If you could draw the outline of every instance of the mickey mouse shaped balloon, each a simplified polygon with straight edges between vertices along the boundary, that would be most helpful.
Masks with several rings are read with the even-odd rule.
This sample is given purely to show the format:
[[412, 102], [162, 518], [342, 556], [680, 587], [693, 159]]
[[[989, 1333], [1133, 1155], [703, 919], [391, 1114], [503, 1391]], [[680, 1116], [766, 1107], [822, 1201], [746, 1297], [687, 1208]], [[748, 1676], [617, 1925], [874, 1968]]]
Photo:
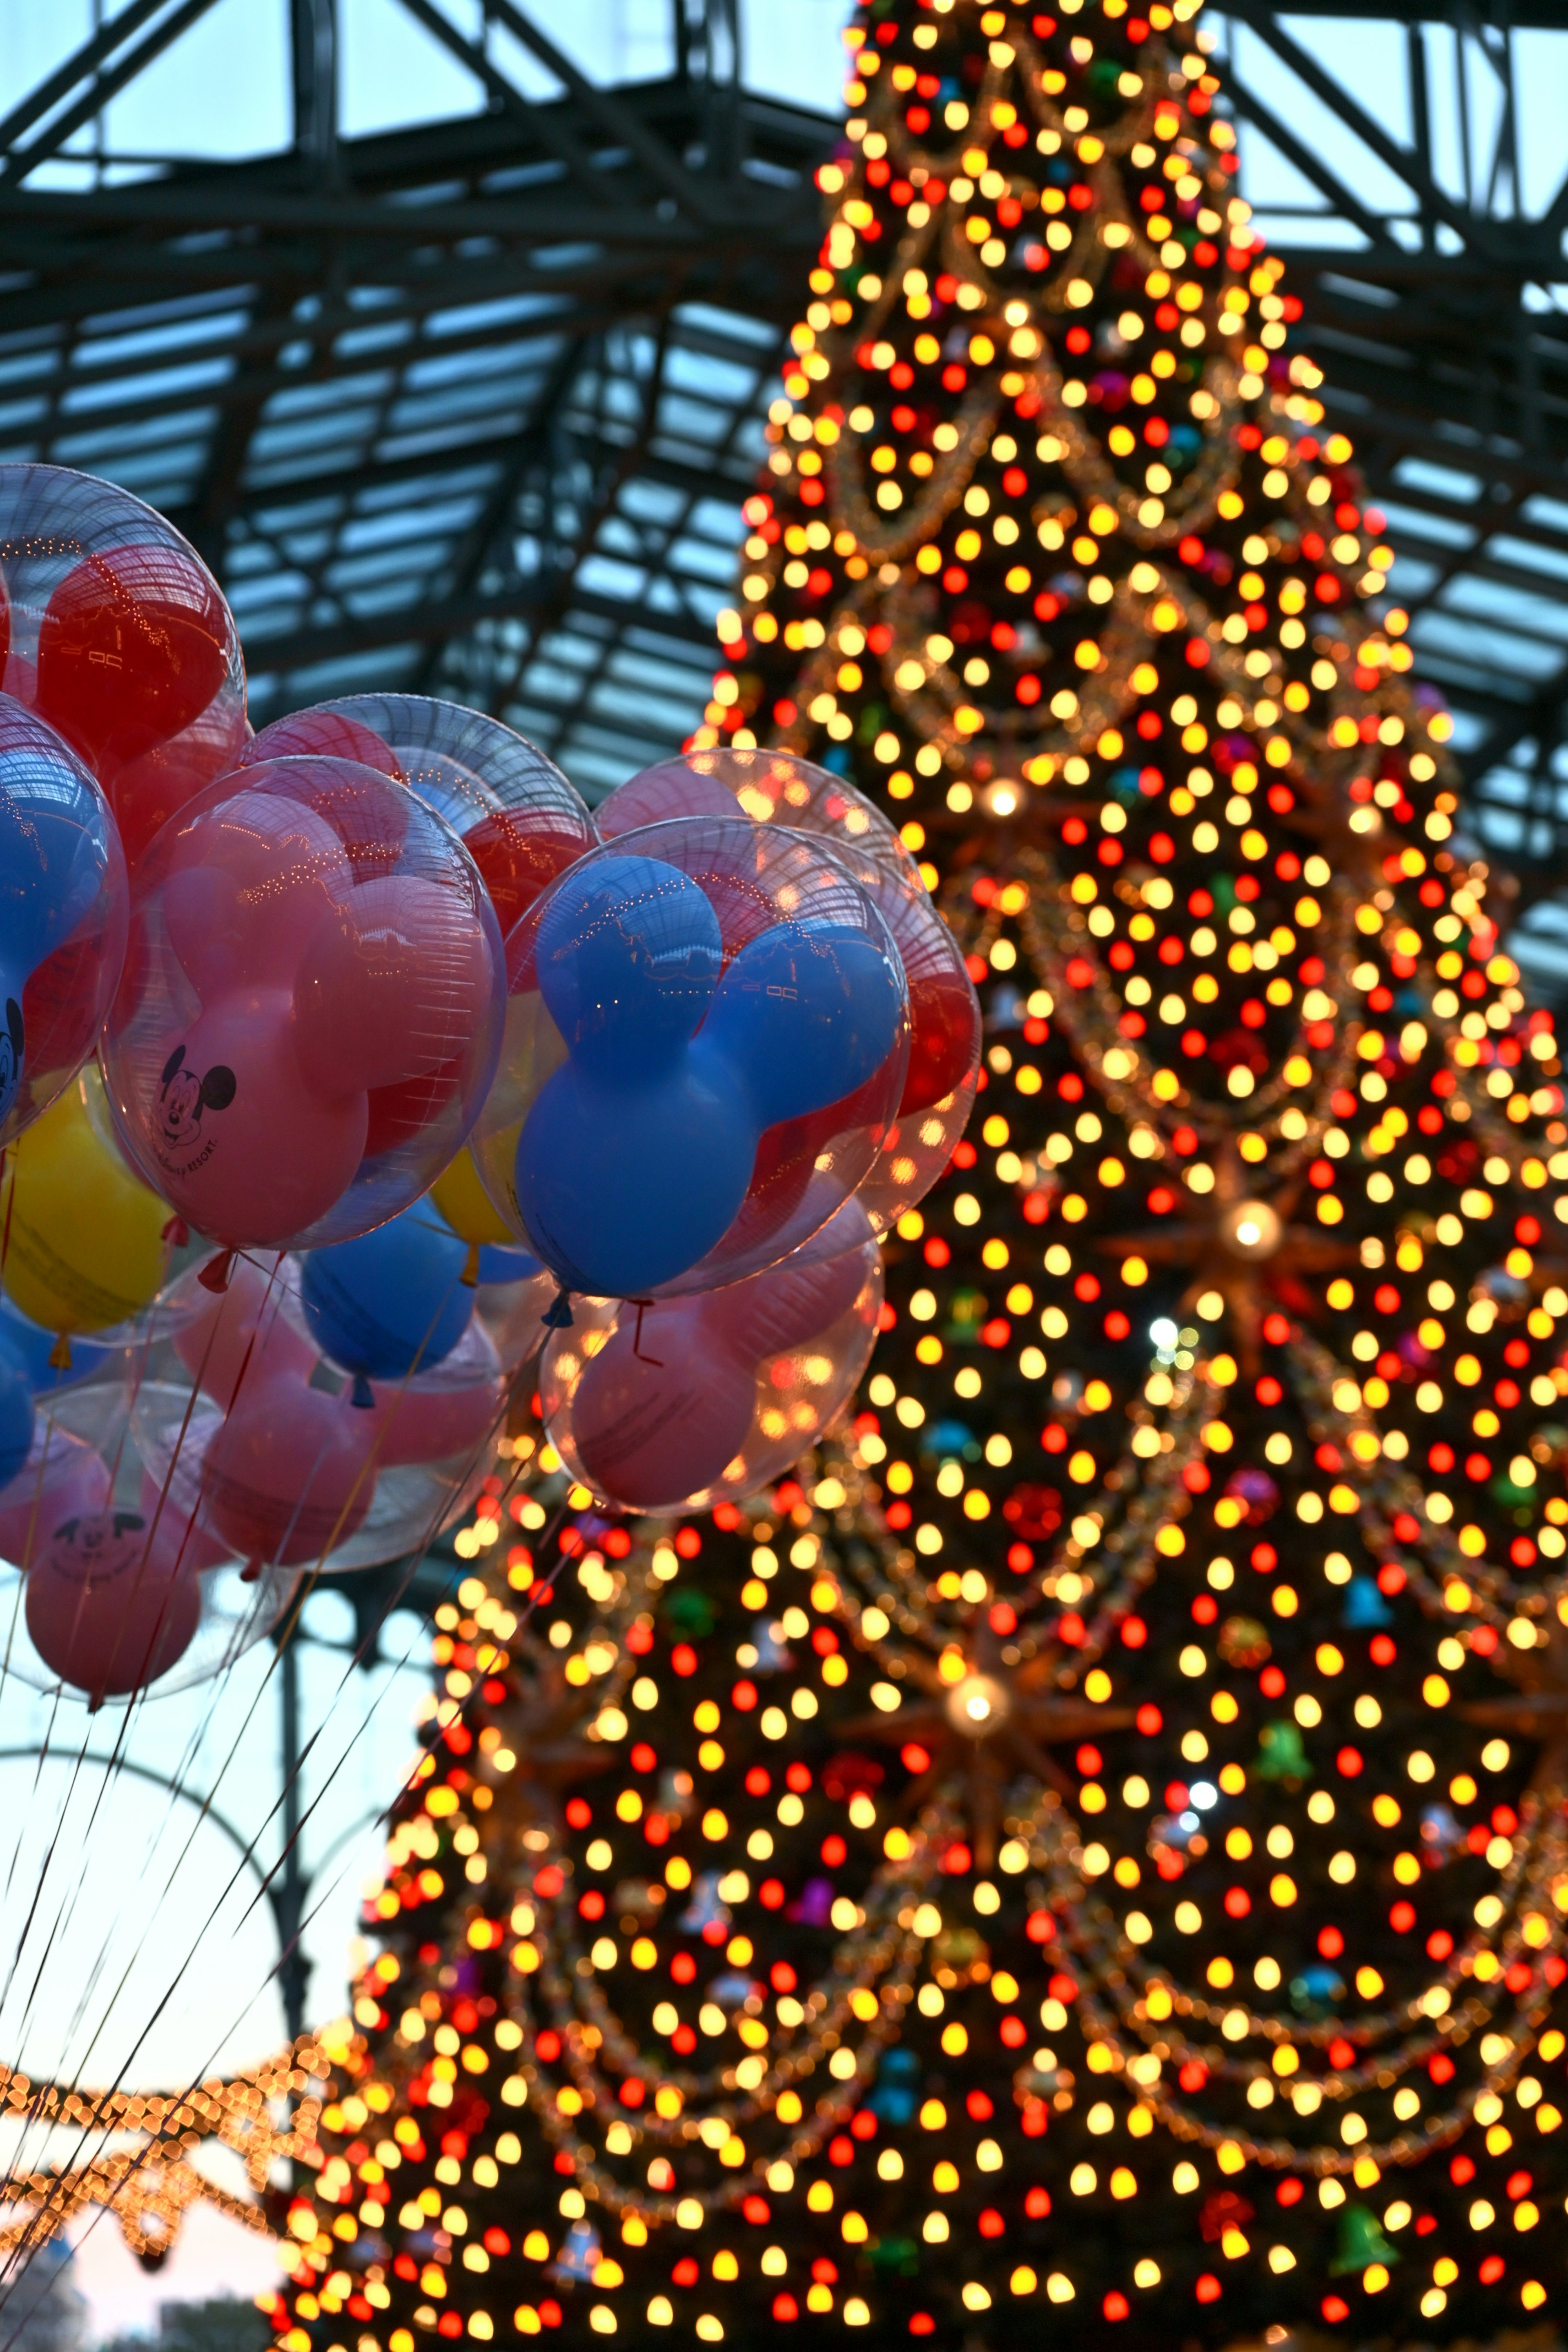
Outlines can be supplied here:
[[143, 860], [126, 971], [107, 1026], [103, 1062], [113, 1115], [129, 1157], [192, 1227], [227, 1248], [324, 1244], [365, 1232], [411, 1203], [461, 1146], [494, 1066], [500, 1034], [502, 961], [499, 928], [476, 867], [449, 827], [398, 782], [347, 760], [299, 757], [247, 769], [210, 787], [166, 826]]
[[219, 586], [194, 549], [164, 518], [114, 484], [58, 467], [20, 464], [0, 467], [0, 685], [64, 736], [108, 795], [132, 871], [160, 826], [198, 791], [230, 767], [246, 739], [245, 679], [237, 633]]
[[102, 793], [58, 733], [6, 694], [0, 694], [0, 1145], [9, 1141], [39, 1117], [64, 1090], [89, 1054], [121, 973], [128, 919], [128, 887], [120, 841]]
[[858, 1192], [871, 1232], [885, 1233], [938, 1180], [963, 1131], [976, 1091], [981, 1044], [980, 1007], [959, 945], [932, 903], [915, 857], [882, 811], [842, 778], [796, 755], [775, 750], [722, 748], [693, 751], [655, 764], [610, 793], [595, 810], [595, 824], [606, 842], [647, 824], [683, 815], [742, 812], [756, 822], [782, 825], [828, 843], [837, 862], [869, 893], [893, 935], [906, 973], [912, 1043], [899, 1114], [884, 1132], [877, 1161]]
[[477, 1129], [476, 1159], [494, 1204], [567, 1290], [628, 1298], [714, 1286], [773, 1262], [823, 1223], [864, 1179], [902, 1091], [908, 1057], [907, 988], [896, 947], [868, 896], [820, 845], [767, 827], [719, 817], [655, 825], [582, 858], [532, 908], [509, 940], [510, 1017], [503, 1069]]

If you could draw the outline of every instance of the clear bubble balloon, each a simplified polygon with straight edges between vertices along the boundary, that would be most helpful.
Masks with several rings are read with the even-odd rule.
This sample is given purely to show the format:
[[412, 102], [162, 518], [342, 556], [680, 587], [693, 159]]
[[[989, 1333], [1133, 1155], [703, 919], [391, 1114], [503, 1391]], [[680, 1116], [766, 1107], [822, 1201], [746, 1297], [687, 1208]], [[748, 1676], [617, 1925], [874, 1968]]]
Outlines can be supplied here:
[[363, 765], [322, 756], [272, 761], [218, 782], [168, 825], [143, 860], [125, 973], [107, 1025], [103, 1061], [116, 1125], [131, 1160], [195, 1232], [228, 1249], [325, 1244], [364, 1233], [411, 1204], [461, 1147], [495, 1066], [503, 1011], [500, 930], [477, 869], [448, 826], [404, 786]]
[[355, 760], [401, 780], [454, 828], [479, 868], [504, 936], [547, 885], [598, 839], [589, 810], [562, 772], [536, 747], [495, 719], [446, 701], [406, 694], [365, 694], [319, 704], [275, 721], [256, 737], [244, 754], [246, 762], [300, 753], [324, 753]]
[[87, 475], [40, 464], [0, 465], [0, 685], [64, 737], [106, 793], [132, 870], [167, 818], [232, 765], [247, 738], [244, 670], [237, 633], [222, 592], [195, 551], [165, 519], [120, 488]]
[[779, 1476], [817, 1438], [853, 1392], [871, 1355], [884, 1295], [878, 1244], [868, 1241], [834, 1257], [812, 1259], [804, 1252], [735, 1285], [699, 1297], [637, 1304], [589, 1301], [574, 1307], [574, 1328], [551, 1334], [541, 1369], [541, 1396], [548, 1434], [569, 1471], [603, 1501], [630, 1512], [700, 1508], [754, 1491]]
[[910, 1061], [897, 1115], [881, 1139], [876, 1164], [858, 1190], [872, 1231], [886, 1233], [940, 1178], [966, 1124], [977, 1086], [982, 1035], [980, 1008], [962, 953], [931, 901], [915, 860], [887, 817], [856, 788], [819, 766], [785, 751], [724, 748], [690, 752], [649, 767], [606, 797], [595, 814], [603, 839], [616, 840], [634, 826], [679, 816], [742, 812], [752, 820], [798, 830], [831, 843], [837, 859], [869, 894], [894, 937], [907, 978], [911, 1033]]
[[267, 1570], [248, 1581], [230, 1550], [191, 1532], [177, 1486], [146, 1445], [146, 1430], [163, 1419], [174, 1426], [189, 1402], [189, 1391], [145, 1380], [138, 1385], [132, 1410], [130, 1388], [117, 1380], [58, 1393], [39, 1414], [28, 1462], [0, 1491], [0, 1607], [8, 1628], [7, 1671], [37, 1689], [63, 1689], [94, 1707], [139, 1694], [161, 1696], [220, 1674], [277, 1622], [298, 1581], [293, 1572]]
[[[237, 1259], [226, 1289], [215, 1294], [201, 1280], [215, 1262], [187, 1270], [164, 1294], [152, 1321], [167, 1323], [173, 1336], [160, 1352], [183, 1382], [162, 1392], [182, 1400], [178, 1413], [165, 1412], [147, 1439], [168, 1493], [201, 1541], [227, 1551], [248, 1544], [247, 1559], [278, 1557], [329, 1573], [364, 1567], [417, 1553], [467, 1511], [483, 1482], [510, 1379], [477, 1304], [492, 1294], [461, 1286], [465, 1319], [460, 1337], [431, 1369], [385, 1380], [355, 1381], [321, 1355], [306, 1300], [306, 1260], [280, 1253], [261, 1262]], [[553, 1286], [536, 1274], [534, 1331]]]
[[542, 896], [509, 939], [506, 1048], [471, 1145], [481, 1181], [503, 1220], [569, 1291], [622, 1298], [706, 1289], [770, 1265], [815, 1233], [867, 1177], [904, 1089], [909, 1051], [908, 991], [895, 943], [869, 896], [818, 843], [764, 825], [712, 816], [656, 825], [588, 854]]
[[124, 859], [113, 819], [100, 788], [60, 736], [7, 694], [0, 693], [0, 1147], [27, 1129], [64, 1090], [92, 1051], [121, 975], [127, 935], [129, 897]]

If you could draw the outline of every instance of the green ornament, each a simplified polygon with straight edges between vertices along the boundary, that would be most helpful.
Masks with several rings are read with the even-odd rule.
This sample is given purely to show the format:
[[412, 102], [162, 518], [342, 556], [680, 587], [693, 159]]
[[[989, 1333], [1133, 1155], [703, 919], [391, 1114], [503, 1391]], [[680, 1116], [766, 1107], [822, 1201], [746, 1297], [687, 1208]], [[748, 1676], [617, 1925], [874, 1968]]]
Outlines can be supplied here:
[[918, 2274], [920, 2267], [918, 2248], [912, 2240], [901, 2236], [872, 2241], [867, 2251], [872, 2273], [879, 2277], [912, 2277]]
[[949, 1302], [949, 1316], [944, 1335], [952, 1344], [973, 1344], [977, 1339], [979, 1328], [985, 1318], [986, 1307], [984, 1294], [972, 1287], [960, 1287], [952, 1292]]
[[701, 1640], [710, 1633], [717, 1621], [717, 1612], [710, 1598], [698, 1588], [682, 1586], [668, 1595], [662, 1605], [661, 1614], [670, 1628], [682, 1636]]
[[1492, 1481], [1491, 1490], [1495, 1499], [1504, 1509], [1516, 1510], [1521, 1507], [1533, 1506], [1537, 1500], [1537, 1489], [1533, 1486], [1521, 1486], [1506, 1475], [1500, 1475]]
[[1267, 1723], [1259, 1732], [1259, 1759], [1255, 1769], [1260, 1779], [1289, 1783], [1299, 1782], [1311, 1777], [1313, 1769], [1303, 1747], [1300, 1728], [1289, 1720]]
[[1362, 2273], [1374, 2262], [1391, 2265], [1400, 2259], [1397, 2250], [1390, 2245], [1375, 2215], [1365, 2206], [1350, 2204], [1341, 2216], [1336, 2251], [1330, 2266], [1331, 2276]]

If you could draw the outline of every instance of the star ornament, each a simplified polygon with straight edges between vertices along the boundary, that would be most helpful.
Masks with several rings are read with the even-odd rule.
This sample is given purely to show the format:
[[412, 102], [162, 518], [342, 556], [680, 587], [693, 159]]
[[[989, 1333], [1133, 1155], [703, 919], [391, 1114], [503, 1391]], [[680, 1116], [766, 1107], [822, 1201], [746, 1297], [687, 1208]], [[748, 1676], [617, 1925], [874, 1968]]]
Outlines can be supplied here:
[[908, 1654], [909, 1673], [926, 1696], [896, 1715], [862, 1717], [846, 1727], [845, 1737], [921, 1747], [931, 1761], [905, 1791], [901, 1809], [914, 1813], [954, 1780], [960, 1782], [977, 1866], [984, 1872], [994, 1864], [1005, 1790], [1020, 1775], [1028, 1775], [1076, 1802], [1077, 1785], [1049, 1754], [1052, 1748], [1125, 1727], [1133, 1722], [1133, 1709], [1098, 1703], [1055, 1687], [1062, 1653], [1053, 1646], [1024, 1658], [1013, 1640], [1017, 1620], [1010, 1604], [998, 1601], [978, 1617], [963, 1643], [952, 1643], [934, 1662], [918, 1653]]
[[1177, 1312], [1190, 1313], [1207, 1294], [1220, 1296], [1247, 1373], [1257, 1370], [1267, 1315], [1280, 1304], [1298, 1313], [1310, 1312], [1318, 1303], [1300, 1277], [1319, 1275], [1358, 1262], [1355, 1249], [1311, 1227], [1291, 1223], [1301, 1188], [1293, 1182], [1268, 1198], [1251, 1171], [1228, 1150], [1218, 1157], [1214, 1192], [1204, 1196], [1181, 1189], [1174, 1216], [1160, 1225], [1100, 1240], [1098, 1245], [1108, 1256], [1188, 1269]]

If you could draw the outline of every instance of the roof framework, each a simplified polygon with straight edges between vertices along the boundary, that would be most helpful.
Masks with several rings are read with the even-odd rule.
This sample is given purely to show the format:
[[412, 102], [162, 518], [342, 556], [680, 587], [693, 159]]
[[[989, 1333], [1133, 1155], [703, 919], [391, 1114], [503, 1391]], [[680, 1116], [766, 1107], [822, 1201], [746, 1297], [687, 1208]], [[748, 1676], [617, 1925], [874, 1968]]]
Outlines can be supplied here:
[[[670, 0], [668, 74], [607, 88], [582, 72], [517, 0], [394, 0], [472, 80], [476, 111], [352, 141], [340, 133], [337, 0], [287, 0], [293, 139], [278, 152], [234, 164], [110, 151], [111, 105], [212, 11], [217, 0], [130, 0], [33, 88], [0, 88], [0, 452], [100, 470], [164, 509], [201, 548], [226, 587], [244, 631], [257, 722], [325, 692], [401, 684], [489, 707], [544, 745], [593, 798], [688, 731], [701, 706], [782, 341], [820, 232], [811, 171], [835, 135], [831, 119], [751, 93], [742, 84], [735, 0]], [[1226, 79], [1243, 132], [1243, 184], [1273, 242], [1289, 248], [1333, 420], [1350, 432], [1402, 552], [1392, 581], [1425, 674], [1454, 704], [1476, 835], [1520, 875], [1521, 944], [1548, 985], [1568, 985], [1568, 913], [1552, 895], [1568, 875], [1568, 134], [1537, 87], [1567, 64], [1568, 1], [1385, 0], [1376, 21], [1343, 0], [1275, 13], [1258, 0], [1233, 0], [1218, 33]]]

